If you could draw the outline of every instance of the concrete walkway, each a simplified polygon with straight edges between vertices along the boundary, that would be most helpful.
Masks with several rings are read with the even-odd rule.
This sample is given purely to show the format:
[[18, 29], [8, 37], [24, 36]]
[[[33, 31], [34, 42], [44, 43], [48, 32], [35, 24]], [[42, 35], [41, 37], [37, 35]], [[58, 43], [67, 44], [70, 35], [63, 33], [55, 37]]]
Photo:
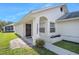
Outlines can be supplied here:
[[22, 40], [26, 43], [31, 47], [33, 47], [33, 39], [32, 38], [28, 38], [24, 37]]
[[51, 51], [57, 53], [55, 54], [64, 55], [79, 55], [75, 53], [70, 51], [56, 46], [49, 43], [46, 43], [45, 48], [46, 48]]
[[19, 38], [17, 38], [15, 39], [10, 41], [10, 47], [11, 49], [20, 48], [30, 48], [29, 45], [27, 45], [24, 41]]

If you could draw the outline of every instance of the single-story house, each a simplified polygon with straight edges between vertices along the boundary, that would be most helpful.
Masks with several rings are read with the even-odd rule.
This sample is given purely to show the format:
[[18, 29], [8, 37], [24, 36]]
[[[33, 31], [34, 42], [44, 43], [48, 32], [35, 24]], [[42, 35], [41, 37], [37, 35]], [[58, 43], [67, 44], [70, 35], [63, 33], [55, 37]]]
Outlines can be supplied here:
[[4, 26], [3, 29], [4, 32], [14, 32], [14, 24], [11, 24]]
[[[15, 33], [16, 33], [22, 37], [23, 38], [27, 38], [28, 37], [32, 38], [33, 45], [35, 45], [35, 41], [39, 38], [46, 38], [44, 39], [47, 43], [48, 41], [51, 42], [50, 38], [52, 35], [56, 35], [60, 34], [62, 37], [62, 39], [75, 40], [70, 37], [78, 37], [79, 38], [79, 16], [77, 17], [75, 17], [77, 15], [73, 13], [70, 13], [69, 12], [66, 5], [65, 4], [61, 5], [53, 7], [44, 8], [39, 10], [31, 11], [26, 17], [26, 14], [23, 18], [23, 19], [16, 23], [15, 23], [14, 27], [15, 25]], [[74, 14], [75, 15], [73, 16], [72, 14]], [[79, 39], [78, 39], [77, 41], [79, 41]], [[30, 40], [32, 39], [27, 39]], [[47, 39], [48, 38], [50, 39]], [[53, 41], [53, 38], [52, 39]]]

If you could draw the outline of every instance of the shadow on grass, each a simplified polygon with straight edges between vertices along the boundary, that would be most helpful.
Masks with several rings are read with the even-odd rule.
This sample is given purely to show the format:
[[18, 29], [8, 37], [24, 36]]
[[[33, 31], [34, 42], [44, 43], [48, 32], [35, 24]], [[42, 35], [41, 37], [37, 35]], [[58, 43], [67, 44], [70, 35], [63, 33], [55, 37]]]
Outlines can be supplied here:
[[43, 48], [33, 47], [33, 48], [38, 54], [43, 55], [58, 55], [55, 53], [50, 51], [45, 48]]
[[0, 55], [58, 55], [50, 51], [45, 48], [39, 48], [35, 47], [31, 48], [23, 48], [11, 49], [7, 47], [8, 48], [4, 48], [0, 49]]

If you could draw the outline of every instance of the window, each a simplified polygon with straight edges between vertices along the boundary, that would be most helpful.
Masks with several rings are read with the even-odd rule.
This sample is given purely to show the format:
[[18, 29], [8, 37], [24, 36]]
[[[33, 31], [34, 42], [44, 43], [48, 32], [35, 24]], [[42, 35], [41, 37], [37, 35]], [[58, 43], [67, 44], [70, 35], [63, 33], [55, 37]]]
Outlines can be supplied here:
[[50, 32], [55, 32], [55, 23], [50, 23]]
[[62, 6], [60, 9], [61, 13], [63, 10]]
[[39, 25], [40, 23], [39, 29], [40, 33], [45, 33], [46, 32], [46, 28], [47, 18], [43, 16], [41, 18], [40, 16], [40, 21]]
[[40, 23], [40, 31], [41, 33], [45, 33], [45, 23]]
[[13, 30], [13, 26], [10, 26], [10, 30]]
[[10, 31], [13, 31], [13, 26], [10, 26]]
[[45, 28], [40, 28], [40, 32], [45, 33]]
[[13, 31], [13, 26], [6, 26], [5, 29], [7, 31]]

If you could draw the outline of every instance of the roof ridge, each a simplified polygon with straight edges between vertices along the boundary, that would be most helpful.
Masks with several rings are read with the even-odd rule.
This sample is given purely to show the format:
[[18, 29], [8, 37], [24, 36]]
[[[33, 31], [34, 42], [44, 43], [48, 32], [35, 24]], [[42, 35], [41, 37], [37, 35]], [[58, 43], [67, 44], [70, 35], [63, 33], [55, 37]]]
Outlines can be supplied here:
[[66, 4], [59, 4], [61, 5], [52, 6], [54, 7], [50, 6], [45, 8], [36, 9], [32, 10], [32, 13], [43, 11], [49, 9], [59, 7], [64, 5]]

